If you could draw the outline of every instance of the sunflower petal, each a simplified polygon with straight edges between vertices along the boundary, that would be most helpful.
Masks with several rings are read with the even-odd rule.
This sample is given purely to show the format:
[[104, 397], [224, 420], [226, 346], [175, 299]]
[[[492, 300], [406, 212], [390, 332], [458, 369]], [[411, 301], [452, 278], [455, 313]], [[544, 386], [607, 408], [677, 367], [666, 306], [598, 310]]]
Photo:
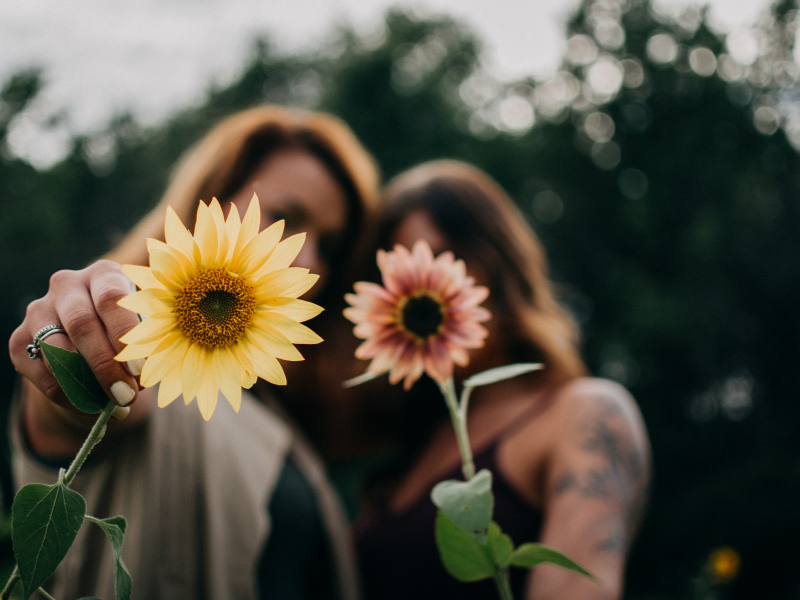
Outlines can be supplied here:
[[237, 265], [241, 253], [259, 233], [261, 221], [260, 204], [257, 196], [254, 193], [239, 229], [239, 234], [236, 240], [231, 260], [231, 265]]
[[132, 311], [147, 317], [160, 312], [169, 312], [173, 309], [174, 303], [174, 298], [170, 293], [165, 290], [154, 288], [150, 288], [136, 292], [125, 297], [118, 302], [119, 305]]
[[264, 313], [255, 317], [253, 322], [257, 326], [263, 324], [267, 324], [280, 332], [293, 344], [318, 344], [324, 340], [308, 327], [286, 316], [276, 313]]
[[307, 274], [296, 284], [289, 287], [282, 295], [283, 296], [293, 298], [297, 298], [301, 296], [311, 288], [319, 279], [319, 275], [313, 274]]
[[240, 345], [243, 352], [252, 364], [258, 376], [267, 381], [276, 385], [286, 385], [287, 381], [283, 370], [279, 362], [272, 356], [260, 350], [256, 345], [251, 343], [245, 339], [241, 341]]
[[238, 413], [241, 403], [241, 378], [239, 372], [239, 364], [233, 351], [228, 348], [220, 348], [218, 347], [214, 349], [212, 356], [212, 368], [216, 382], [222, 393], [237, 413]]
[[148, 238], [146, 243], [149, 252], [155, 249], [158, 249], [171, 255], [176, 260], [183, 270], [184, 276], [188, 278], [194, 275], [196, 271], [195, 265], [192, 261], [192, 259], [179, 250], [170, 246], [162, 241], [151, 238]]
[[262, 323], [258, 327], [252, 326], [248, 329], [247, 337], [253, 344], [257, 348], [267, 355], [284, 360], [291, 361], [300, 361], [304, 359], [299, 352], [285, 336], [274, 328]]
[[114, 358], [119, 362], [125, 362], [136, 359], [147, 358], [159, 344], [161, 340], [157, 340], [144, 344], [129, 344]]
[[198, 246], [191, 234], [181, 221], [175, 212], [172, 207], [167, 207], [165, 222], [165, 237], [167, 245], [172, 246], [191, 260], [195, 266], [201, 264], [201, 254]]
[[161, 409], [173, 402], [177, 397], [181, 395], [181, 381], [182, 365], [178, 364], [166, 375], [162, 379], [159, 384], [158, 395], [158, 405]]
[[146, 319], [118, 339], [125, 344], [137, 344], [142, 345], [157, 340], [159, 340], [177, 326], [177, 321], [173, 315], [168, 313], [160, 313]]
[[122, 264], [121, 268], [128, 278], [141, 289], [156, 288], [166, 290], [166, 286], [159, 281], [153, 274], [151, 268], [138, 265]]
[[[284, 230], [284, 221], [281, 220], [274, 223], [261, 232], [242, 250], [237, 259], [233, 264], [233, 269], [240, 273], [254, 273], [261, 270], [261, 268], [264, 263], [277, 247]], [[253, 281], [259, 278], [252, 275]]]
[[219, 389], [216, 382], [213, 377], [209, 374], [204, 379], [197, 393], [197, 401], [198, 407], [203, 418], [207, 421], [210, 419], [214, 412], [218, 401]]
[[243, 343], [247, 340], [244, 337], [233, 349], [236, 358], [240, 366], [240, 376], [241, 386], [246, 389], [248, 389], [256, 382], [258, 377], [256, 372], [256, 368], [248, 354], [243, 350]]
[[190, 403], [197, 394], [205, 376], [207, 368], [206, 361], [206, 350], [197, 343], [190, 344], [183, 361], [182, 378], [182, 383], [184, 400], [186, 404]]
[[213, 217], [208, 206], [201, 201], [198, 206], [197, 215], [194, 234], [194, 238], [200, 248], [201, 256], [201, 268], [212, 268], [216, 266], [215, 261], [217, 255], [218, 241], [216, 228]]
[[262, 274], [287, 268], [292, 264], [301, 250], [306, 238], [306, 233], [300, 233], [289, 237], [277, 244], [277, 245], [267, 261], [262, 265], [254, 275], [254, 279], [259, 279]]
[[230, 208], [228, 217], [225, 222], [229, 244], [229, 250], [225, 260], [227, 264], [231, 264], [235, 248], [241, 228], [241, 223], [236, 205], [230, 202]]
[[259, 304], [264, 303], [267, 299], [277, 296], [284, 296], [286, 291], [301, 282], [307, 273], [306, 269], [295, 267], [289, 267], [265, 275], [253, 284], [253, 292]]
[[288, 317], [296, 321], [301, 322], [311, 319], [321, 313], [323, 309], [318, 305], [299, 299], [283, 297], [271, 297], [262, 304], [258, 306], [258, 310], [265, 309]]
[[169, 290], [181, 290], [187, 280], [187, 274], [179, 262], [169, 253], [159, 249], [154, 249], [150, 251], [150, 263], [152, 272], [156, 279], [162, 283]]
[[146, 361], [141, 373], [140, 380], [144, 387], [149, 387], [157, 383], [178, 365], [180, 364], [186, 354], [190, 343], [186, 337], [180, 337], [166, 349], [162, 351], [151, 355]]
[[216, 255], [214, 262], [215, 265], [224, 265], [228, 255], [229, 244], [227, 228], [220, 204], [216, 198], [212, 198], [212, 202], [209, 206], [209, 210], [214, 222], [217, 235], [218, 245]]

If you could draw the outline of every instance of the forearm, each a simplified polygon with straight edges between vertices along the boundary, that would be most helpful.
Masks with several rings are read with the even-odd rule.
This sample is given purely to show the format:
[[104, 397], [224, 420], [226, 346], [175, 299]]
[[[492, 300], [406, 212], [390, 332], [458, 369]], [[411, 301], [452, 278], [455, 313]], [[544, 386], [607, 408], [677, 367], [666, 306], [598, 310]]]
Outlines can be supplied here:
[[[29, 381], [23, 378], [21, 388], [21, 399], [20, 422], [18, 426], [22, 427], [29, 447], [38, 456], [53, 458], [71, 458], [78, 452], [95, 422], [96, 415], [83, 415], [66, 409], [52, 402]], [[146, 416], [152, 402], [152, 394], [142, 389], [135, 403], [131, 405], [131, 413], [123, 420], [113, 419], [109, 422], [105, 445], [112, 442], [122, 432], [140, 423]]]

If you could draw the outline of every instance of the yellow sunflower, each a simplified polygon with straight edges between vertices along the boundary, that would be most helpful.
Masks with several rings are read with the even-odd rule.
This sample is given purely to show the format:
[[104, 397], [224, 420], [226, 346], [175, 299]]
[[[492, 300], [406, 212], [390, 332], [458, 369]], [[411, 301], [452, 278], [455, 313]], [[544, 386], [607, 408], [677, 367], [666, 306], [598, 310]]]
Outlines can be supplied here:
[[281, 241], [285, 223], [278, 221], [260, 233], [260, 205], [255, 194], [242, 221], [234, 204], [226, 221], [216, 198], [208, 205], [199, 203], [194, 235], [189, 232], [172, 209], [168, 207], [165, 224], [165, 242], [147, 239], [150, 267], [123, 265], [122, 269], [141, 290], [121, 299], [119, 304], [147, 318], [119, 339], [128, 346], [115, 358], [119, 361], [147, 358], [139, 380], [144, 388], [159, 383], [158, 405], [163, 408], [182, 394], [187, 405], [196, 397], [201, 414], [207, 421], [214, 412], [220, 391], [238, 413], [241, 402], [241, 389], [251, 387], [258, 377], [282, 386], [287, 380], [278, 359], [293, 361], [304, 360], [293, 344], [316, 344], [323, 340], [301, 322], [320, 314], [322, 307], [297, 298], [312, 287], [319, 277], [302, 268], [290, 267], [304, 243], [305, 233], [298, 234]]

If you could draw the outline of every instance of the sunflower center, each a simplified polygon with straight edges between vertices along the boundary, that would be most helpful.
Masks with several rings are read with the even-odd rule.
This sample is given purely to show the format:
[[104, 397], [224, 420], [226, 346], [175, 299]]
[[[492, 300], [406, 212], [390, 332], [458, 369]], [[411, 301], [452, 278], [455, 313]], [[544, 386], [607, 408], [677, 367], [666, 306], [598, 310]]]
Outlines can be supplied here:
[[421, 293], [420, 295], [409, 297], [401, 308], [401, 318], [402, 326], [410, 333], [418, 338], [425, 339], [437, 333], [444, 319], [443, 307], [438, 300], [425, 293]]
[[182, 294], [175, 302], [175, 308], [180, 327], [190, 340], [206, 347], [228, 346], [239, 340], [244, 334], [255, 312], [256, 303], [251, 287], [234, 274], [223, 268], [202, 270], [184, 288]]

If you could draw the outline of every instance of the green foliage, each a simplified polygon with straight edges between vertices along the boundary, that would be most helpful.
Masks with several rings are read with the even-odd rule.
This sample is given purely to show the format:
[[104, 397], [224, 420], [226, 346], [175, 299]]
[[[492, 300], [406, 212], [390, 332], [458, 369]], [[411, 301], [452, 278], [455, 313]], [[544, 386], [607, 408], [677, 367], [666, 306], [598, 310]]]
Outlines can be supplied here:
[[15, 556], [19, 567], [26, 599], [49, 578], [66, 555], [81, 527], [86, 510], [86, 503], [81, 495], [69, 489], [61, 483], [50, 486], [42, 484], [30, 484], [25, 486], [17, 493], [12, 509], [12, 536]]
[[526, 543], [515, 549], [511, 538], [503, 532], [497, 523], [493, 521], [489, 525], [486, 543], [481, 543], [450, 519], [443, 511], [439, 510], [437, 514], [435, 530], [437, 546], [443, 563], [448, 573], [460, 581], [471, 582], [492, 577], [501, 576], [502, 572], [510, 566], [529, 568], [545, 563], [553, 564], [587, 577], [599, 583], [597, 579], [585, 569], [558, 551], [540, 544]]
[[598, 579], [585, 569], [561, 553], [553, 549], [543, 545], [534, 543], [526, 543], [517, 548], [510, 557], [510, 563], [514, 566], [526, 568], [531, 568], [544, 563], [550, 563], [580, 574], [591, 579], [596, 582], [601, 583]]
[[491, 522], [489, 526], [487, 544], [488, 550], [496, 566], [501, 569], [508, 567], [511, 563], [514, 552], [513, 542], [509, 536], [504, 534], [497, 523]]
[[126, 520], [120, 516], [103, 519], [98, 519], [87, 515], [85, 519], [97, 524], [102, 528], [109, 540], [113, 549], [115, 560], [115, 596], [116, 600], [129, 600], [132, 589], [132, 578], [121, 557], [122, 548], [124, 540], [124, 535], [126, 527]]
[[486, 544], [489, 524], [491, 520], [494, 503], [491, 487], [492, 481], [492, 474], [488, 469], [483, 469], [468, 481], [447, 480], [437, 483], [431, 491], [431, 498], [435, 505], [454, 523], [467, 534], [473, 537], [482, 544]]
[[96, 414], [102, 412], [109, 400], [86, 361], [79, 353], [70, 351], [42, 342], [41, 348], [55, 376], [67, 397], [74, 406], [83, 412], [89, 414]]
[[441, 509], [437, 514], [435, 533], [437, 545], [443, 563], [448, 573], [460, 581], [471, 582], [493, 577], [495, 570], [494, 562], [487, 547], [476, 540], [474, 536], [467, 534], [447, 516]]
[[526, 373], [542, 369], [543, 365], [540, 363], [515, 363], [487, 370], [476, 374], [466, 379], [463, 383], [464, 387], [477, 387], [486, 385], [513, 378]]

